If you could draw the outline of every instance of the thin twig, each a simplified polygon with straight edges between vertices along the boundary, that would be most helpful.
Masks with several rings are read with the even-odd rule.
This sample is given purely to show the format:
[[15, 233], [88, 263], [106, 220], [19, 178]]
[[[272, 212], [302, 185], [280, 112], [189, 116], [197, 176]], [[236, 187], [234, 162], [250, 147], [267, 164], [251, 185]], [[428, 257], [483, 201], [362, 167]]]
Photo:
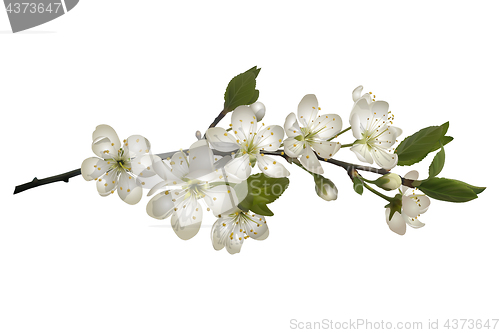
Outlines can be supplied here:
[[32, 188], [60, 181], [69, 182], [70, 178], [77, 176], [81, 174], [81, 169], [75, 169], [75, 170], [58, 175], [46, 178], [40, 180], [35, 177], [31, 182], [16, 186], [13, 194], [16, 194]]
[[[225, 109], [221, 111], [218, 116], [217, 116], [209, 127], [209, 128], [213, 128], [217, 126], [218, 124], [225, 116], [229, 111]], [[206, 138], [206, 132], [204, 135], [204, 138]]]
[[[82, 170], [76, 168], [75, 170], [58, 175], [42, 179], [38, 179], [35, 177], [32, 181], [15, 187], [14, 195], [16, 194], [32, 188], [60, 181], [68, 182], [70, 178], [80, 175]], [[389, 173], [389, 171], [381, 168], [377, 168], [349, 163], [334, 159], [326, 159], [322, 158], [316, 153], [319, 160], [344, 168], [348, 173], [352, 170], [357, 170], [370, 172], [382, 175]], [[287, 160], [289, 163], [296, 162], [300, 163], [298, 159], [286, 155], [283, 150], [279, 150], [275, 151], [261, 151], [261, 153], [268, 155], [280, 156]], [[164, 153], [156, 155], [163, 159], [171, 158], [171, 157], [179, 151], [175, 151]], [[414, 180], [406, 179], [401, 177], [402, 179], [402, 184], [408, 187], [415, 188], [412, 184]], [[213, 150], [214, 155], [226, 156], [234, 153], [237, 151], [224, 152]], [[188, 155], [188, 150], [183, 150], [184, 154]]]
[[[334, 159], [327, 159], [323, 158], [316, 153], [318, 160], [322, 161], [342, 167], [346, 170], [353, 168], [359, 170], [366, 171], [383, 175], [390, 172], [386, 170], [381, 168], [380, 169], [367, 166], [358, 165], [345, 162]], [[288, 159], [292, 158], [285, 154], [283, 150], [278, 150], [273, 152], [267, 151], [263, 151], [261, 152], [267, 155], [278, 155], [283, 157], [288, 160]]]

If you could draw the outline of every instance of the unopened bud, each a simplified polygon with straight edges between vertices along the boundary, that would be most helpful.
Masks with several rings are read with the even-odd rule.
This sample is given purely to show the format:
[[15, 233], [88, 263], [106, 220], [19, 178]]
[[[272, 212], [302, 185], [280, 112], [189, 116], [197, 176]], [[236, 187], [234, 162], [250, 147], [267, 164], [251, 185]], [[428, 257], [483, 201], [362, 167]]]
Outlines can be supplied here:
[[327, 201], [336, 200], [338, 195], [338, 191], [334, 183], [329, 179], [319, 175], [315, 175], [314, 177], [315, 185], [315, 189], [318, 196]]
[[379, 178], [375, 181], [375, 185], [376, 185], [381, 188], [388, 191], [398, 189], [401, 185], [402, 184], [400, 176], [394, 173], [388, 173]]
[[202, 136], [200, 131], [198, 129], [195, 134], [197, 139], [200, 140], [201, 140]]
[[262, 120], [263, 119], [265, 115], [266, 109], [263, 103], [259, 102], [256, 102], [250, 105], [251, 110], [254, 112], [258, 122]]

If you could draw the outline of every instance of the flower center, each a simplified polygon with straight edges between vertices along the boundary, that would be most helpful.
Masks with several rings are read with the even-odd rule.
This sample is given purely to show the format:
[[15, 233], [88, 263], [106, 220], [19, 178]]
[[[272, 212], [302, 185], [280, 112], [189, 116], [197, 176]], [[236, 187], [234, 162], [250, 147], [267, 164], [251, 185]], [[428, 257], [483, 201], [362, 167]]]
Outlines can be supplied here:
[[186, 193], [185, 197], [187, 198], [191, 196], [194, 196], [197, 200], [204, 197], [205, 196], [204, 191], [208, 189], [210, 185], [206, 182], [202, 182], [198, 180], [187, 180], [186, 183], [188, 183], [181, 188], [186, 191]]

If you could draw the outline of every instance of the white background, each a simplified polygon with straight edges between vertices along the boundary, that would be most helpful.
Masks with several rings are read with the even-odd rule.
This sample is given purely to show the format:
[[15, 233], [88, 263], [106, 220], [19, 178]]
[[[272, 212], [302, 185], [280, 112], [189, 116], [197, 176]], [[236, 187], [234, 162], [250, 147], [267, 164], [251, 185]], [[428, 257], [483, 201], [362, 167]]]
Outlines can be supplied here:
[[[0, 105], [3, 160], [1, 164], [0, 281], [0, 332], [186, 332], [207, 330], [223, 332], [282, 332], [290, 330], [290, 320], [306, 321], [364, 319], [376, 322], [423, 321], [438, 319], [441, 326], [447, 318], [487, 319], [499, 318], [499, 222], [494, 194], [497, 186], [500, 64], [498, 2], [427, 1], [414, 2], [392, 1], [229, 2], [103, 1], [83, 0], [65, 16], [21, 34], [11, 34], [6, 12], [0, 9]], [[213, 250], [209, 234], [214, 217], [206, 214], [201, 232], [188, 242], [180, 240], [165, 221], [152, 220], [145, 212], [147, 197], [135, 206], [128, 206], [115, 195], [101, 199], [92, 183], [79, 177], [12, 195], [15, 185], [79, 168], [84, 159], [91, 156], [91, 135], [96, 125], [109, 123], [123, 139], [135, 133], [148, 137], [156, 154], [190, 146], [196, 130], [204, 130], [222, 108], [224, 90], [231, 77], [256, 65], [262, 68], [257, 85], [267, 109], [265, 123], [281, 125], [305, 94], [315, 93], [324, 112], [340, 114], [346, 125], [352, 105], [351, 91], [360, 84], [388, 102], [404, 137], [423, 127], [450, 122], [449, 134], [456, 139], [446, 147], [446, 163], [442, 176], [489, 188], [475, 200], [460, 205], [433, 200], [429, 211], [420, 217], [426, 226], [399, 236], [388, 230], [384, 215], [384, 201], [368, 192], [359, 197], [343, 169], [328, 164], [324, 172], [339, 188], [339, 200], [326, 203], [316, 196], [311, 176], [291, 165], [291, 185], [282, 198], [269, 206], [276, 214], [268, 219], [271, 234], [266, 241], [246, 241], [239, 255]], [[425, 179], [432, 156], [415, 166], [394, 169], [401, 175], [416, 168]], [[335, 156], [356, 163], [354, 154], [345, 148]], [[353, 142], [352, 134], [344, 133], [342, 143]]]

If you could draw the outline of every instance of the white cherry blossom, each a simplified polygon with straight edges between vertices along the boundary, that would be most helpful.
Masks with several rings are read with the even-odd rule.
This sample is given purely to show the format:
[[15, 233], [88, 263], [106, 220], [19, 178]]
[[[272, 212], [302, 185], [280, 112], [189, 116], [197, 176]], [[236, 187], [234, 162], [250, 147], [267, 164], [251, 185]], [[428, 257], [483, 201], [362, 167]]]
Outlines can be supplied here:
[[[216, 159], [206, 140], [199, 140], [191, 146], [186, 153], [181, 150], [165, 161], [155, 155], [153, 165], [154, 171], [164, 180], [152, 188], [148, 194], [149, 196], [162, 189], [160, 193], [156, 194], [149, 202], [146, 208], [148, 215], [157, 219], [165, 219], [171, 216], [171, 223], [174, 230], [180, 238], [186, 240], [191, 238], [198, 233], [203, 219], [203, 210], [212, 211], [216, 216], [232, 209], [238, 205], [240, 199], [245, 196], [246, 192], [238, 195], [236, 190], [231, 186], [227, 185], [227, 182], [236, 182], [240, 180], [225, 173], [224, 168], [216, 169], [215, 161]], [[204, 209], [199, 202], [201, 198], [209, 208]]]
[[395, 139], [402, 134], [402, 129], [392, 126], [394, 117], [389, 109], [389, 104], [384, 101], [375, 101], [370, 93], [361, 95], [363, 87], [359, 86], [353, 92], [353, 99], [355, 103], [351, 112], [349, 121], [351, 126], [352, 132], [356, 140], [350, 149], [354, 152], [360, 161], [372, 164], [374, 160], [380, 167], [389, 170], [396, 166], [398, 161], [398, 157], [391, 148], [397, 140]]
[[[389, 220], [390, 209], [386, 207], [386, 221], [390, 229], [397, 234], [404, 235], [406, 231], [406, 225], [415, 228], [420, 228], [426, 225], [418, 219], [419, 216], [427, 211], [430, 205], [430, 200], [426, 195], [417, 193], [417, 192], [414, 188], [410, 188], [406, 186], [401, 186], [400, 191], [402, 195], [402, 206], [401, 215], [399, 212], [395, 212], [391, 220]], [[404, 176], [405, 179], [412, 179], [417, 180], [419, 175], [417, 171], [411, 171]]]
[[99, 125], [93, 133], [93, 137], [92, 149], [98, 157], [90, 157], [83, 161], [81, 168], [81, 174], [86, 181], [96, 180], [97, 190], [101, 196], [107, 196], [117, 191], [120, 198], [127, 203], [133, 205], [139, 202], [142, 197], [142, 186], [146, 183], [140, 178], [154, 177], [154, 173], [151, 167], [150, 150], [150, 144], [147, 139], [139, 135], [134, 135], [125, 140], [121, 143], [118, 136], [113, 128], [107, 125]]
[[283, 143], [285, 153], [291, 157], [299, 157], [301, 164], [308, 170], [317, 174], [322, 174], [324, 171], [315, 153], [322, 158], [327, 159], [332, 157], [341, 147], [340, 142], [332, 142], [328, 141], [341, 131], [342, 127], [342, 120], [340, 116], [336, 114], [331, 114], [317, 115], [321, 109], [318, 105], [316, 95], [310, 94], [304, 96], [299, 104], [297, 113], [300, 123], [300, 125], [295, 114], [291, 112], [287, 117], [284, 126], [288, 138]]
[[212, 244], [216, 250], [220, 250], [225, 247], [227, 251], [231, 254], [239, 253], [245, 239], [251, 238], [257, 240], [263, 240], [267, 238], [269, 234], [269, 232], [266, 221], [264, 216], [259, 215], [248, 212], [244, 212], [239, 209], [235, 209], [222, 215], [213, 225], [211, 233]]
[[215, 149], [224, 152], [228, 152], [235, 151], [234, 159], [226, 165], [226, 170], [240, 179], [245, 180], [250, 176], [252, 167], [256, 164], [265, 175], [276, 178], [289, 176], [289, 172], [283, 165], [272, 158], [260, 152], [261, 150], [270, 151], [276, 151], [280, 146], [283, 140], [284, 134], [283, 127], [276, 125], [267, 126], [262, 122], [259, 127], [257, 118], [255, 114], [249, 106], [240, 106], [232, 112], [230, 125], [235, 136], [227, 132], [224, 128], [218, 127], [208, 129], [206, 133], [207, 139]]

